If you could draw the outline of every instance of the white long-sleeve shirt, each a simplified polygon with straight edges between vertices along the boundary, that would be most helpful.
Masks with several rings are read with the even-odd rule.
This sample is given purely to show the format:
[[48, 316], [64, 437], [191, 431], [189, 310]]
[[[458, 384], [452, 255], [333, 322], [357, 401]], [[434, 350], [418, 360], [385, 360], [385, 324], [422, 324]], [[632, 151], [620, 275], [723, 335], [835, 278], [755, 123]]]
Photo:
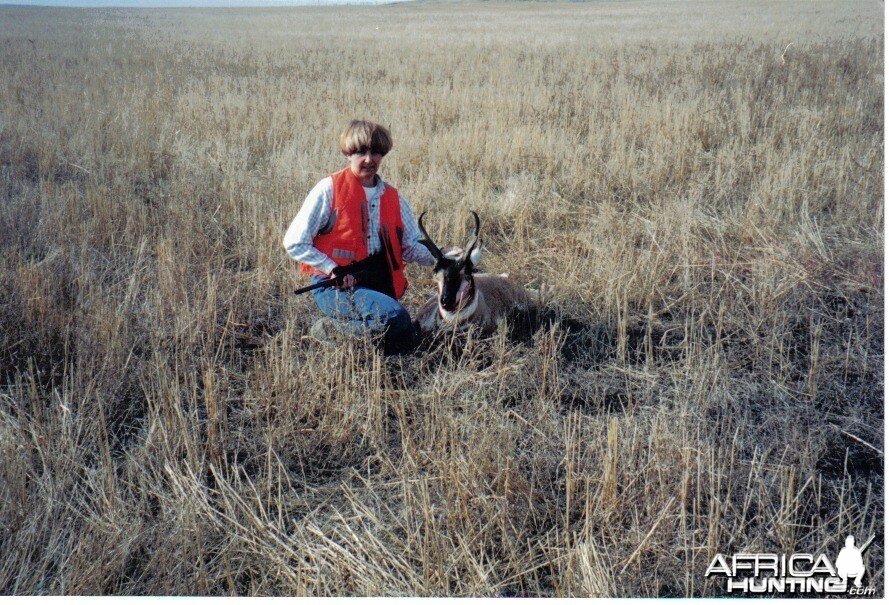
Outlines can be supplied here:
[[[327, 224], [330, 219], [333, 197], [333, 182], [331, 177], [326, 177], [316, 184], [305, 199], [301, 208], [285, 233], [283, 245], [290, 256], [301, 263], [305, 263], [327, 274], [338, 266], [335, 262], [312, 245], [313, 239]], [[427, 248], [417, 242], [423, 237], [419, 230], [414, 215], [407, 202], [399, 192], [399, 200], [404, 231], [402, 237], [402, 256], [405, 261], [430, 266], [435, 263], [435, 259]], [[375, 188], [365, 188], [369, 207], [368, 254], [379, 251], [381, 247], [379, 236], [380, 218], [380, 199], [385, 189], [385, 183], [377, 176]]]

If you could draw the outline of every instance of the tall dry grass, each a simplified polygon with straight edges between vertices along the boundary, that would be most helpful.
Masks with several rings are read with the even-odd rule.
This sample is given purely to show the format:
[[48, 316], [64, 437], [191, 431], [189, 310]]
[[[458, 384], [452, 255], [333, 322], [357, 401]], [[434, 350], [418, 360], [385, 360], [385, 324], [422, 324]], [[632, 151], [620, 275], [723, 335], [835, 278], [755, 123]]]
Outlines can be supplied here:
[[[717, 551], [836, 552], [847, 534], [879, 536], [866, 558], [870, 583], [883, 589], [883, 27], [880, 3], [471, 4], [244, 11], [47, 10], [0, 7], [0, 437], [0, 592], [7, 594], [490, 595], [698, 596], [722, 593], [703, 573]], [[446, 335], [414, 356], [384, 359], [370, 342], [322, 345], [305, 336], [317, 312], [311, 300], [288, 295], [299, 278], [280, 246], [281, 235], [313, 183], [342, 164], [334, 145], [338, 130], [354, 115], [389, 123], [397, 144], [382, 170], [428, 218], [432, 235], [445, 245], [462, 236], [470, 208], [482, 215], [489, 271], [507, 270], [521, 282], [557, 284], [555, 298], [534, 330], [500, 329], [492, 338]], [[407, 305], [415, 310], [432, 289], [426, 271], [411, 268]]]

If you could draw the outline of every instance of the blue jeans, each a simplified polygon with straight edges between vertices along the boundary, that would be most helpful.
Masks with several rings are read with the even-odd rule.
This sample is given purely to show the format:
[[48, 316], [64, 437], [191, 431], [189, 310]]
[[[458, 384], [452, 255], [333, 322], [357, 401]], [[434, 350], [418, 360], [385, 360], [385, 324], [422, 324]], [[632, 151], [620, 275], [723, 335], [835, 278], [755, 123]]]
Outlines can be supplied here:
[[[412, 322], [408, 311], [399, 302], [387, 295], [366, 287], [359, 287], [348, 290], [338, 290], [332, 287], [327, 287], [311, 291], [320, 311], [330, 317], [347, 323], [353, 331], [357, 333], [365, 329], [384, 332], [384, 353], [402, 353], [410, 351], [416, 343], [417, 331]], [[327, 278], [324, 276], [313, 276], [312, 284]]]

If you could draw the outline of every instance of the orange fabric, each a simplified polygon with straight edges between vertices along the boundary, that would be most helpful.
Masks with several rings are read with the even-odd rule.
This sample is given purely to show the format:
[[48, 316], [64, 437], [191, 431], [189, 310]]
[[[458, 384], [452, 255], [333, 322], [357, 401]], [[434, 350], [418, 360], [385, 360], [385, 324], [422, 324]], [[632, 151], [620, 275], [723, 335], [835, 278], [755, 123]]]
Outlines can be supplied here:
[[[367, 258], [368, 206], [364, 188], [348, 167], [332, 175], [333, 185], [333, 195], [332, 210], [335, 221], [333, 228], [329, 233], [316, 235], [313, 239], [313, 246], [333, 260], [339, 267]], [[401, 298], [408, 285], [403, 273], [404, 262], [402, 256], [401, 238], [403, 229], [399, 197], [396, 189], [387, 185], [381, 197], [380, 217], [381, 241], [384, 252], [388, 248], [391, 253], [386, 255], [389, 261], [396, 298]], [[324, 273], [306, 264], [301, 264], [302, 272], [312, 275], [324, 275]]]
[[395, 189], [387, 186], [381, 198], [380, 216], [381, 244], [389, 262], [390, 269], [396, 299], [400, 299], [408, 287], [408, 283], [404, 275], [403, 269], [405, 265], [402, 254], [402, 237], [404, 230], [398, 193]]

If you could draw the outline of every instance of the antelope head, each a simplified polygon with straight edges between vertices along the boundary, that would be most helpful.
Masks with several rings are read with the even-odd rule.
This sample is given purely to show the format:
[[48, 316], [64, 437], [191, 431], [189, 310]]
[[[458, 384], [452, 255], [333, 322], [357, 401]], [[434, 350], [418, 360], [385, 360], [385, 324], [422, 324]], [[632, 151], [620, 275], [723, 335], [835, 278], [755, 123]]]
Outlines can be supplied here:
[[469, 316], [475, 311], [476, 301], [476, 292], [473, 274], [476, 270], [475, 266], [480, 262], [481, 254], [479, 235], [480, 220], [476, 212], [471, 212], [474, 220], [474, 231], [465, 247], [452, 253], [445, 254], [433, 241], [423, 226], [424, 211], [418, 219], [418, 226], [424, 238], [419, 240], [437, 260], [433, 270], [439, 290], [439, 311], [445, 319], [456, 319]]

